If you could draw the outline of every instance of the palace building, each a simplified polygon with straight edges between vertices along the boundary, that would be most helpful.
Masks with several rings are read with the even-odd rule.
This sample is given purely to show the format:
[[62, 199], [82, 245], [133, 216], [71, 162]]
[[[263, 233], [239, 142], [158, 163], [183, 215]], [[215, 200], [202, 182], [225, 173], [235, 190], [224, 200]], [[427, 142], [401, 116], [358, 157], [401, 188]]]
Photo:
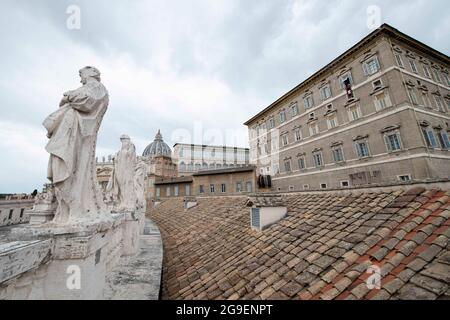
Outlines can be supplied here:
[[249, 153], [249, 149], [245, 148], [222, 146], [202, 145], [178, 143], [174, 145], [174, 155], [177, 160], [179, 175], [191, 175], [201, 170], [212, 170], [217, 169], [238, 167], [248, 165], [250, 160]]
[[256, 164], [258, 174], [271, 177], [273, 191], [290, 191], [332, 189], [372, 185], [384, 185], [422, 181], [448, 180], [450, 176], [450, 92], [449, 57], [389, 26], [384, 24], [337, 58], [246, 122], [249, 129], [251, 163]]

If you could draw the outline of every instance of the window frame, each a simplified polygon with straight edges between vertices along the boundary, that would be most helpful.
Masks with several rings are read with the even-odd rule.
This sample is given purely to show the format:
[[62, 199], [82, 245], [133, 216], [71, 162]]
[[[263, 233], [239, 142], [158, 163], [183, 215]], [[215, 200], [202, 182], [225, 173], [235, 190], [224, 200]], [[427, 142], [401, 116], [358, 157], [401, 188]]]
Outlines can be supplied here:
[[[393, 153], [398, 152], [403, 150], [403, 145], [400, 132], [399, 130], [394, 130], [396, 131], [390, 131], [386, 132], [383, 134], [383, 138], [385, 143], [386, 148], [389, 153]], [[393, 149], [389, 137], [392, 137], [390, 136], [395, 136], [397, 140], [398, 145], [398, 149]]]
[[[348, 106], [348, 110], [349, 122], [352, 122], [362, 118], [361, 110], [359, 105], [355, 104], [356, 105]], [[358, 118], [355, 119], [353, 116], [353, 112], [352, 109], [356, 109], [356, 111]]]
[[[316, 151], [318, 152], [313, 152], [313, 159], [314, 165], [317, 169], [318, 168], [324, 167], [323, 153], [320, 151]], [[320, 160], [319, 163], [315, 160], [319, 159]]]
[[[298, 103], [296, 102], [294, 103], [290, 106], [291, 110], [291, 116], [294, 117], [298, 116], [299, 114], [299, 112]], [[295, 109], [295, 113], [294, 111]]]
[[[370, 157], [371, 155], [370, 149], [368, 141], [368, 139], [363, 139], [361, 140], [355, 141], [356, 154], [357, 154], [358, 159], [365, 159]], [[366, 148], [367, 152], [367, 155], [364, 155], [360, 154], [360, 150], [359, 146], [361, 145], [364, 144]]]
[[[333, 129], [339, 126], [337, 114], [333, 114], [328, 116], [327, 117], [327, 126], [329, 130]], [[331, 125], [333, 120], [334, 124], [334, 126]]]
[[291, 159], [285, 159], [284, 161], [284, 165], [285, 173], [291, 173], [292, 171], [292, 164]]
[[[334, 163], [336, 163], [336, 164], [345, 162], [345, 157], [344, 153], [343, 148], [342, 146], [335, 146], [337, 147], [332, 147], [331, 152], [332, 150], [332, 155]], [[336, 159], [336, 155], [338, 150], [339, 151], [338, 154], [340, 154], [341, 158], [341, 160]]]
[[[322, 101], [323, 102], [329, 100], [331, 97], [332, 99], [332, 92], [330, 84], [327, 84], [320, 88], [320, 93]], [[323, 93], [328, 93], [328, 95], [326, 94]]]
[[304, 106], [305, 110], [306, 110], [310, 109], [314, 107], [314, 103], [313, 94], [309, 94], [303, 98]]
[[[377, 73], [381, 70], [381, 65], [379, 61], [378, 55], [373, 55], [373, 56], [367, 59], [363, 62], [363, 67], [364, 75], [369, 77], [372, 76]], [[372, 62], [375, 62], [376, 70], [372, 71], [370, 66], [368, 65]]]

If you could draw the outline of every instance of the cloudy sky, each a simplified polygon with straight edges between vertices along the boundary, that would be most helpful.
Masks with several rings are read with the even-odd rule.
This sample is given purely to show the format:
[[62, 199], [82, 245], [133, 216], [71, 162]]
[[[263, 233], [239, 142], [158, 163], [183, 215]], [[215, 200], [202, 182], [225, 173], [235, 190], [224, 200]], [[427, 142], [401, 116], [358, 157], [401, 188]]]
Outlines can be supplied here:
[[[347, 49], [371, 31], [367, 25], [367, 8], [372, 5], [380, 6], [382, 20], [448, 55], [450, 48], [450, 5], [448, 0], [410, 0], [382, 1], [341, 0], [169, 0], [151, 1], [97, 0], [93, 1], [39, 0], [0, 0], [0, 193], [30, 192], [44, 183], [48, 156], [44, 150], [47, 139], [41, 123], [46, 116], [56, 109], [63, 92], [79, 87], [78, 70], [85, 65], [95, 65], [102, 73], [102, 80], [110, 92], [110, 105], [100, 130], [97, 155], [109, 155], [119, 148], [119, 136], [124, 133], [130, 135], [140, 153], [151, 140], [160, 128], [167, 143], [172, 146], [176, 142], [208, 143], [247, 146], [247, 135], [243, 122]], [[69, 29], [66, 22], [74, 22], [70, 5], [77, 5], [81, 14], [81, 29]]]

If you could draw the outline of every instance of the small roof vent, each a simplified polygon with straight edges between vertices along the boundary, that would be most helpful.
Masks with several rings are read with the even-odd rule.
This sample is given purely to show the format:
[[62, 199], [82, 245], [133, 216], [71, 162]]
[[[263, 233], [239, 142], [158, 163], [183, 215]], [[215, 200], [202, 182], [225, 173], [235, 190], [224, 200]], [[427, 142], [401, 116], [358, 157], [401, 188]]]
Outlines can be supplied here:
[[257, 195], [249, 197], [246, 204], [249, 207], [251, 207], [250, 212], [251, 228], [255, 230], [260, 231], [276, 223], [282, 219], [287, 215], [287, 208], [284, 204], [281, 195], [264, 194], [266, 195]]

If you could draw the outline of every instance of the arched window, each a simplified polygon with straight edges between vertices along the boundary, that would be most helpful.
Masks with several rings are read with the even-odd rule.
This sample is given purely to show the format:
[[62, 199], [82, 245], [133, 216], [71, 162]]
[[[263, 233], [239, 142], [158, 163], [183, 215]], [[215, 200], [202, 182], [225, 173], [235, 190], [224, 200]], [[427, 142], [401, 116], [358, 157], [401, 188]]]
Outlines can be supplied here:
[[203, 169], [207, 169], [208, 168], [208, 164], [207, 163], [203, 163]]
[[186, 171], [186, 166], [185, 162], [181, 162], [179, 166], [181, 172], [182, 170], [182, 172]]
[[195, 169], [198, 170], [202, 169], [201, 168], [201, 164], [197, 163], [195, 165]]
[[212, 162], [209, 166], [210, 169], [215, 169], [215, 164], [213, 163]]

